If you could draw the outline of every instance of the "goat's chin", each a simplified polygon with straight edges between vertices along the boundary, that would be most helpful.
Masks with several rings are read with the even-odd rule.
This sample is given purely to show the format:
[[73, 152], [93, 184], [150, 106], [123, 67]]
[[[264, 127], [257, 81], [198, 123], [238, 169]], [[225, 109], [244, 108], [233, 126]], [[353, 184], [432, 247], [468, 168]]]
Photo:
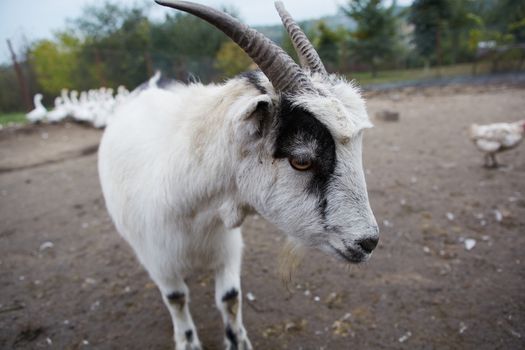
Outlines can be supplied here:
[[354, 264], [359, 264], [367, 262], [370, 259], [371, 255], [357, 250], [347, 251], [343, 251], [335, 247], [330, 244], [326, 244], [328, 245], [322, 247], [321, 250], [337, 260], [347, 263]]
[[282, 246], [281, 251], [279, 257], [279, 275], [283, 284], [288, 288], [294, 274], [296, 270], [302, 261], [305, 253], [305, 247], [297, 241], [291, 239], [287, 239], [286, 243]]
[[319, 250], [330, 257], [346, 264], [358, 265], [359, 264], [365, 263], [370, 259], [371, 255], [358, 250], [353, 250], [344, 252], [328, 243], [316, 245], [309, 245], [305, 242], [302, 242], [298, 239], [288, 237], [284, 245], [282, 246], [279, 257], [279, 275], [283, 284], [289, 289], [289, 286], [292, 281], [294, 273], [300, 265], [308, 249]]

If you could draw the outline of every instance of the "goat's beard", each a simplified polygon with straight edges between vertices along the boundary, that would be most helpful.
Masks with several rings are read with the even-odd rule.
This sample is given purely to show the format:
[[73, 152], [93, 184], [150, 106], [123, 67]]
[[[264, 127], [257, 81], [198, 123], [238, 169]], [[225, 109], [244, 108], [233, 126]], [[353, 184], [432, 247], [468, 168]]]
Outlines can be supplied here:
[[280, 252], [279, 259], [279, 275], [284, 286], [289, 290], [290, 290], [289, 286], [292, 281], [293, 276], [298, 267], [301, 263], [304, 257], [306, 248], [298, 242], [288, 237]]

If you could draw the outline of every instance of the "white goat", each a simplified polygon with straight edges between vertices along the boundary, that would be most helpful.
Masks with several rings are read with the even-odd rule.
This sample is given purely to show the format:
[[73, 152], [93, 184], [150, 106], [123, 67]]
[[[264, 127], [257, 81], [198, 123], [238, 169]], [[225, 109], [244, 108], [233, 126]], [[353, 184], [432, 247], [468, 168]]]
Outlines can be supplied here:
[[299, 244], [320, 249], [345, 261], [357, 263], [367, 260], [378, 241], [378, 227], [369, 205], [362, 165], [362, 130], [371, 127], [365, 105], [356, 88], [344, 80], [328, 74], [313, 47], [279, 2], [275, 4], [295, 45], [304, 68], [299, 67], [284, 51], [261, 34], [223, 13], [204, 6], [187, 2], [166, 0], [158, 3], [189, 12], [210, 22], [228, 35], [249, 54], [262, 70], [244, 74], [221, 85], [179, 84], [163, 89], [146, 89], [120, 108], [105, 131], [99, 151], [99, 173], [108, 210], [119, 232], [129, 243], [159, 288], [172, 317], [176, 349], [200, 349], [200, 342], [189, 311], [189, 290], [183, 279], [199, 264], [215, 270], [215, 299], [225, 325], [225, 341], [227, 349], [252, 349], [242, 322], [240, 272], [243, 245], [240, 226], [247, 214], [257, 212]]

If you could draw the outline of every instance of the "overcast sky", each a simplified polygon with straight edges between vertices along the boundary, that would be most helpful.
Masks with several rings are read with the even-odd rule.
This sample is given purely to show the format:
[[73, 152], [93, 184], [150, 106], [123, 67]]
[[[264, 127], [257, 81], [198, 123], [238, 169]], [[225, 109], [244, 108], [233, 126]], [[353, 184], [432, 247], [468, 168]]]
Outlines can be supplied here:
[[[22, 47], [25, 41], [32, 41], [43, 38], [51, 38], [53, 31], [64, 28], [66, 20], [79, 17], [85, 5], [102, 4], [103, 0], [0, 0], [0, 63], [6, 63], [10, 58], [6, 44], [6, 39], [10, 38], [15, 48]], [[197, 2], [218, 8], [224, 5], [232, 6], [238, 10], [243, 21], [251, 25], [263, 25], [281, 23], [273, 5], [274, 0], [193, 0]], [[283, 0], [287, 8], [296, 20], [302, 20], [315, 18], [336, 13], [339, 6], [346, 3], [346, 0]], [[162, 19], [165, 13], [174, 10], [155, 5], [151, 11], [151, 18]], [[136, 2], [141, 3], [147, 2], [150, 0], [112, 0], [112, 2], [131, 5]], [[398, 0], [398, 4], [407, 5], [413, 0]]]

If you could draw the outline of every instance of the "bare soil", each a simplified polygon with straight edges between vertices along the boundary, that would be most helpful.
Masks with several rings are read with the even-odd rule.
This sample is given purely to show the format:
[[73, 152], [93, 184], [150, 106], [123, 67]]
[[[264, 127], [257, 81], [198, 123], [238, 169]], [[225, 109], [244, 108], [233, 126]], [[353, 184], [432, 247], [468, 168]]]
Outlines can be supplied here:
[[[243, 272], [243, 294], [252, 293], [256, 299], [244, 303], [245, 324], [255, 349], [523, 349], [525, 345], [525, 175], [525, 144], [498, 157], [505, 166], [495, 171], [482, 168], [482, 157], [465, 136], [469, 124], [524, 119], [525, 89], [500, 85], [396, 90], [385, 93], [368, 93], [370, 117], [384, 109], [400, 112], [399, 122], [379, 122], [366, 134], [364, 158], [371, 204], [382, 229], [381, 243], [368, 264], [348, 267], [321, 253], [310, 251], [287, 288], [278, 278], [278, 255], [285, 238], [257, 215], [243, 225], [246, 244]], [[172, 324], [159, 293], [108, 219], [98, 181], [96, 148], [102, 131], [69, 123], [57, 125], [40, 125], [0, 131], [0, 349], [172, 349]], [[213, 278], [205, 272], [191, 277], [192, 311], [205, 349], [222, 349], [222, 326], [213, 302]], [[464, 239], [475, 239], [476, 245], [470, 250], [466, 250]]]

